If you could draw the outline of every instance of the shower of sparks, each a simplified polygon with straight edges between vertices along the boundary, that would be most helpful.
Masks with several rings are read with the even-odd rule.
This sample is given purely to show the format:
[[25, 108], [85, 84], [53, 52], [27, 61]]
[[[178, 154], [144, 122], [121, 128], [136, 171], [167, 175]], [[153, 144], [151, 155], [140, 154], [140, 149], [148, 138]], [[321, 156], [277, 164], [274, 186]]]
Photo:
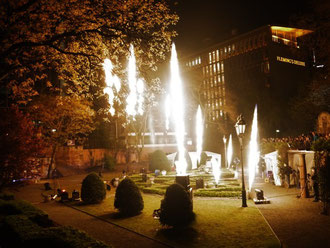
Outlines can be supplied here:
[[200, 160], [202, 151], [203, 133], [203, 123], [202, 114], [200, 106], [198, 106], [198, 108], [196, 116], [196, 150], [197, 160], [199, 164], [200, 162]]
[[170, 84], [171, 86], [171, 99], [172, 107], [173, 119], [175, 123], [175, 128], [176, 138], [179, 156], [177, 157], [179, 158], [176, 164], [176, 170], [178, 175], [185, 175], [186, 173], [187, 163], [185, 157], [185, 153], [184, 138], [185, 134], [184, 115], [184, 104], [183, 95], [182, 82], [179, 73], [179, 68], [176, 50], [174, 43], [172, 46], [170, 66], [171, 70]]
[[130, 50], [130, 55], [128, 67], [128, 76], [129, 90], [129, 94], [126, 100], [127, 102], [126, 110], [127, 114], [133, 116], [133, 119], [136, 114], [136, 112], [135, 108], [137, 100], [136, 77], [136, 60], [135, 58], [133, 45], [131, 45]]
[[105, 73], [105, 77], [106, 85], [107, 85], [104, 89], [104, 94], [108, 94], [109, 103], [110, 107], [109, 111], [112, 116], [115, 114], [114, 103], [115, 100], [119, 101], [119, 100], [116, 96], [115, 98], [114, 89], [115, 87], [116, 93], [119, 93], [121, 86], [121, 84], [119, 78], [115, 75], [113, 75], [112, 70], [113, 70], [113, 66], [110, 60], [109, 59], [105, 59], [103, 64], [103, 68]]
[[166, 124], [166, 129], [168, 132], [169, 128], [170, 118], [171, 108], [170, 95], [167, 95], [165, 102], [165, 109], [166, 121], [165, 126]]
[[232, 140], [232, 136], [230, 133], [229, 140], [227, 148], [227, 165], [229, 169], [231, 164], [233, 152]]
[[249, 144], [248, 162], [249, 174], [249, 191], [251, 191], [252, 185], [255, 178], [255, 176], [257, 165], [259, 161], [259, 154], [257, 140], [258, 132], [257, 113], [257, 104], [255, 107], [253, 118], [252, 127], [251, 136]]

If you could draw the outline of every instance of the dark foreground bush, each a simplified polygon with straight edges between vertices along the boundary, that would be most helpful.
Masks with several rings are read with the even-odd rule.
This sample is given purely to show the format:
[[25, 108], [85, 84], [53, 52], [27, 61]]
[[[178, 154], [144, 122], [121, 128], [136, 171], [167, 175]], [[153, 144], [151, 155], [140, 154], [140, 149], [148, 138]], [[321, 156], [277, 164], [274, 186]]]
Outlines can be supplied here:
[[108, 247], [107, 245], [90, 237], [85, 233], [71, 227], [55, 227], [43, 228], [39, 226], [24, 215], [12, 215], [4, 218], [3, 224], [1, 232], [4, 236], [3, 242], [7, 245], [4, 247], [28, 247], [41, 248], [45, 247], [50, 248], [55, 248], [59, 247], [68, 248], [85, 248], [89, 247], [104, 248]]
[[83, 180], [81, 190], [81, 199], [86, 203], [91, 204], [96, 203], [100, 203], [104, 198], [105, 200], [106, 192], [104, 183], [100, 178], [94, 171], [93, 173], [91, 173]]
[[150, 154], [150, 161], [149, 170], [154, 171], [157, 169], [160, 170], [164, 170], [169, 171], [171, 170], [171, 166], [170, 162], [167, 158], [166, 154], [161, 150], [157, 150]]
[[180, 227], [189, 225], [195, 218], [195, 214], [193, 212], [193, 206], [188, 192], [181, 185], [177, 184], [172, 184], [167, 188], [164, 199], [161, 202], [160, 214], [159, 215], [161, 224], [176, 227]]
[[130, 216], [136, 215], [138, 214], [143, 210], [144, 206], [144, 202], [141, 194], [140, 191], [137, 186], [131, 179], [127, 178], [126, 178], [120, 182], [116, 190], [114, 205], [114, 207], [118, 209], [123, 215]]
[[5, 201], [0, 199], [0, 215], [13, 215], [22, 214], [40, 226], [47, 227], [53, 226], [53, 222], [48, 218], [48, 214], [37, 208], [30, 203], [22, 200], [11, 200]]

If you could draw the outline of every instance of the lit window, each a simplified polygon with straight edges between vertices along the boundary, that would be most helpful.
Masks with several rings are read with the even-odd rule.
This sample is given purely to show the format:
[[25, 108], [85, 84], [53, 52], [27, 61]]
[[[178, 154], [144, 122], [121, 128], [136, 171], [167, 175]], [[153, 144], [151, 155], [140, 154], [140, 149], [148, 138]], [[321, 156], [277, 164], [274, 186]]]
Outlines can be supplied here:
[[218, 85], [217, 84], [216, 76], [214, 76], [214, 86]]
[[222, 106], [222, 98], [219, 98], [219, 105]]
[[221, 63], [221, 72], [224, 72], [224, 64], [222, 60]]
[[224, 52], [226, 55], [227, 51], [227, 47], [224, 48]]
[[221, 81], [221, 77], [222, 76], [218, 75], [218, 80], [219, 84]]
[[213, 64], [213, 70], [215, 76], [216, 73], [216, 64]]
[[220, 110], [220, 116], [223, 116], [223, 112], [224, 111]]
[[193, 60], [192, 62], [192, 66], [194, 66], [195, 65], [195, 61]]
[[201, 64], [201, 57], [199, 57], [198, 60], [199, 64]]
[[220, 118], [219, 117], [219, 114], [217, 110], [216, 112], [216, 119]]
[[231, 51], [231, 46], [229, 44], [228, 49], [228, 53], [232, 52]]
[[209, 53], [209, 63], [212, 63], [212, 53]]
[[205, 67], [202, 68], [203, 74], [204, 77], [205, 75]]
[[213, 51], [212, 54], [212, 58], [213, 58], [212, 62], [215, 62], [215, 58], [216, 60], [215, 55], [215, 51]]
[[209, 73], [208, 66], [204, 67], [206, 68], [206, 75], [210, 74]]
[[216, 50], [216, 61], [219, 61], [219, 50]]
[[211, 64], [209, 68], [210, 73], [211, 77], [213, 75], [212, 70], [212, 66]]
[[232, 50], [235, 51], [235, 44], [232, 45]]

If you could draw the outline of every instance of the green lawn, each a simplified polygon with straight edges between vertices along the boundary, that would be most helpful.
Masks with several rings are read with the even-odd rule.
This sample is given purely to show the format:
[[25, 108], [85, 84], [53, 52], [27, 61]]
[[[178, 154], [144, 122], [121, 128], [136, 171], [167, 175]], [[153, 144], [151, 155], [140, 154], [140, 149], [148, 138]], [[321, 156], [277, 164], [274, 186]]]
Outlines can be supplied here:
[[236, 199], [224, 198], [194, 197], [194, 211], [196, 214], [196, 221], [191, 227], [183, 230], [177, 230], [167, 229], [161, 226], [158, 220], [153, 219], [152, 214], [154, 209], [158, 209], [163, 196], [152, 194], [143, 194], [144, 204], [145, 206], [142, 214], [134, 217], [124, 218], [119, 217], [113, 205], [114, 199], [114, 190], [112, 189], [107, 195], [106, 199], [103, 203], [94, 205], [84, 205], [77, 203], [72, 203], [74, 207], [78, 208], [89, 213], [132, 230], [176, 247], [235, 247], [280, 247], [279, 243], [253, 202], [248, 201], [249, 208], [241, 208], [241, 199]]

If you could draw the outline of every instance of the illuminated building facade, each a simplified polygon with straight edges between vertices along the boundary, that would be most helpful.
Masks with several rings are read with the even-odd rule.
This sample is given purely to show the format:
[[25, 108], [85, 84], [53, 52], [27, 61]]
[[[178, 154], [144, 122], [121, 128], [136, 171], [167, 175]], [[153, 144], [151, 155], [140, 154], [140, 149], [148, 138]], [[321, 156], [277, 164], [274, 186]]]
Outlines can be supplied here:
[[[261, 136], [275, 136], [275, 130], [280, 130], [284, 134], [289, 133], [289, 100], [297, 94], [300, 86], [308, 82], [309, 78], [309, 64], [306, 58], [309, 52], [299, 47], [299, 39], [312, 32], [310, 30], [273, 26], [265, 26], [226, 41], [219, 43], [192, 55], [181, 59], [182, 66], [185, 70], [184, 77], [187, 84], [198, 92], [200, 101], [204, 108], [205, 119], [209, 123], [227, 123], [231, 128], [237, 114], [243, 113], [249, 124], [255, 104], [258, 104], [259, 120], [261, 127]], [[232, 132], [227, 127], [225, 132]]]

